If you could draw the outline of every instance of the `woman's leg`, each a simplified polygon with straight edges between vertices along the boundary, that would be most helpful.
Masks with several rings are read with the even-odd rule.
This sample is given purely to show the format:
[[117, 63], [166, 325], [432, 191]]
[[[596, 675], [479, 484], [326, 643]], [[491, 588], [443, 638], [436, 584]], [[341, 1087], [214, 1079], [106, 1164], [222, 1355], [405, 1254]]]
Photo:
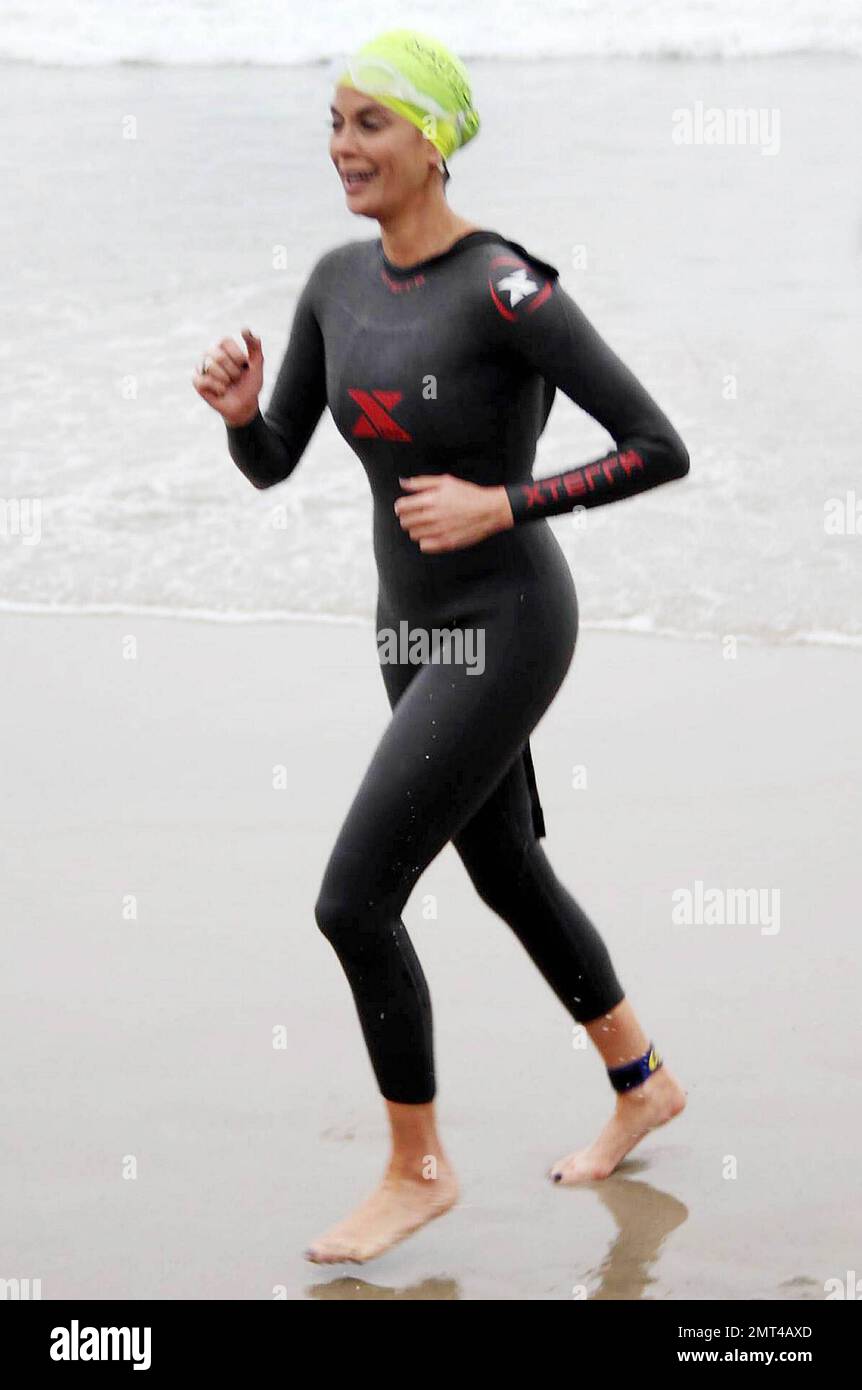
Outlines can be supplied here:
[[[338, 956], [350, 983], [371, 1060], [383, 1098], [401, 1104], [426, 1104], [436, 1092], [430, 998], [422, 970], [400, 916], [417, 880], [441, 850], [479, 810], [515, 760], [559, 682], [554, 667], [533, 676], [528, 688], [521, 672], [523, 657], [514, 635], [515, 604], [489, 631], [483, 672], [475, 677], [465, 663], [419, 665], [394, 703], [393, 712], [346, 816], [329, 859], [315, 907], [316, 921]], [[387, 690], [405, 679], [388, 675]]]
[[[482, 807], [453, 840], [480, 897], [510, 926], [571, 1016], [583, 1024], [608, 1070], [629, 1063], [649, 1050], [650, 1044], [617, 978], [607, 950], [595, 927], [558, 879], [533, 831], [531, 804], [524, 766], [519, 758]], [[553, 1164], [548, 1174], [565, 1186], [606, 1177], [645, 1134], [680, 1113], [685, 1104], [685, 1092], [664, 1064], [640, 1083], [617, 1095], [614, 1115], [589, 1148], [575, 1152]]]
[[533, 829], [532, 809], [523, 760], [519, 757], [477, 813], [452, 840], [481, 899], [509, 925], [571, 1016], [583, 1024], [607, 1013], [624, 999], [624, 991], [616, 975], [607, 948], [593, 923], [558, 879]]
[[515, 605], [510, 622], [497, 622], [486, 645], [484, 673], [475, 677], [464, 664], [429, 664], [407, 673], [391, 668], [386, 681], [394, 712], [350, 807], [325, 870], [315, 910], [318, 924], [332, 945], [348, 977], [378, 1085], [386, 1102], [394, 1145], [381, 1186], [357, 1211], [314, 1243], [307, 1255], [317, 1261], [370, 1258], [453, 1204], [458, 1189], [436, 1134], [432, 1104], [436, 1090], [430, 998], [424, 976], [400, 914], [418, 878], [449, 840], [475, 814], [515, 759], [561, 678], [561, 664], [541, 666], [518, 696], [509, 695], [523, 659], [514, 635]]
[[[615, 1108], [611, 1118], [590, 1145], [566, 1154], [551, 1165], [547, 1175], [560, 1185], [570, 1186], [607, 1177], [646, 1134], [680, 1114], [686, 1104], [686, 1091], [663, 1061], [645, 1080], [616, 1095]], [[603, 1018], [585, 1024], [586, 1030], [608, 1068], [617, 1067], [642, 1057], [652, 1046], [628, 1001], [624, 1000]]]
[[444, 1151], [437, 1131], [434, 1104], [399, 1104], [386, 1101], [385, 1105], [391, 1136], [391, 1154], [380, 1182], [375, 1191], [346, 1218], [315, 1239], [305, 1252], [306, 1258], [316, 1263], [354, 1262], [361, 1263], [376, 1256], [451, 1208], [457, 1200], [459, 1191], [455, 1173]]

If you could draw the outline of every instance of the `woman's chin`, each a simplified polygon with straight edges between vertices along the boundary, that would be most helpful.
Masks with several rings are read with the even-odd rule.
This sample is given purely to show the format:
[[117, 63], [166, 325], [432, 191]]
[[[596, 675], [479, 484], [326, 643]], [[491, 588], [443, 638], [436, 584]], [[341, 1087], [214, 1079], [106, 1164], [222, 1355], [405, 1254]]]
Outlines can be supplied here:
[[345, 200], [345, 204], [348, 211], [357, 215], [362, 215], [377, 218], [379, 210], [374, 201], [370, 199], [365, 199], [360, 196], [348, 195]]

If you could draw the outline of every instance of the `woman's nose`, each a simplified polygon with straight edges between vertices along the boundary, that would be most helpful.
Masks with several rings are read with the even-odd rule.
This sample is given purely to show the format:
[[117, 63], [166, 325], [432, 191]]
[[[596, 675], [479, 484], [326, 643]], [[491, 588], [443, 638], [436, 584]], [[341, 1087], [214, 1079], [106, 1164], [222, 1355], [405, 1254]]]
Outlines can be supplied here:
[[354, 137], [345, 124], [339, 131], [333, 133], [330, 142], [330, 149], [333, 157], [340, 159], [357, 153], [358, 148]]

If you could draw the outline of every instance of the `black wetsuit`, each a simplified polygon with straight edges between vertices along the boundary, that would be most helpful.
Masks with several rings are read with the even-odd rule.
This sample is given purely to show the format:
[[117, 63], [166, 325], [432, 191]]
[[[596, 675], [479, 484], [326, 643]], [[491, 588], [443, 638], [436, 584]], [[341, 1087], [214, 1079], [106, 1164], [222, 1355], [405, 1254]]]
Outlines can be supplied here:
[[[597, 930], [555, 875], [537, 838], [545, 833], [527, 740], [567, 674], [579, 624], [576, 593], [566, 560], [545, 518], [575, 507], [605, 504], [686, 474], [686, 447], [659, 407], [599, 336], [559, 283], [556, 269], [489, 229], [463, 235], [449, 250], [404, 269], [388, 262], [379, 239], [352, 242], [329, 251], [316, 263], [299, 299], [286, 352], [265, 414], [227, 433], [230, 455], [256, 487], [269, 487], [291, 475], [326, 407], [366, 470], [373, 495], [373, 540], [378, 573], [377, 630], [482, 630], [485, 669], [455, 659], [380, 665], [393, 712], [333, 847], [316, 905], [316, 918], [346, 970], [380, 1090], [392, 1102], [425, 1103], [435, 1096], [431, 1009], [426, 980], [400, 915], [418, 877], [451, 839], [483, 900], [509, 924], [573, 1018], [592, 1021], [619, 1003], [625, 995]], [[485, 485], [506, 485], [516, 524], [468, 548], [435, 554], [424, 552], [402, 527], [392, 504], [406, 493], [398, 476], [445, 473]], [[535, 449], [558, 387], [605, 426], [617, 446], [598, 460], [551, 479], [531, 480]]]

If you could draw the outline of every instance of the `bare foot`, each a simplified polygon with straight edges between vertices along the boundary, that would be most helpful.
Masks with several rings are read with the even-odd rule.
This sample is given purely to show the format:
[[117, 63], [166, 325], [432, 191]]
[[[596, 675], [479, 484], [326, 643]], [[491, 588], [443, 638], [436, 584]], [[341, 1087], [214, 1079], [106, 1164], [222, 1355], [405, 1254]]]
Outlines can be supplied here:
[[585, 1149], [574, 1152], [554, 1163], [548, 1171], [548, 1177], [564, 1186], [601, 1179], [610, 1175], [628, 1152], [651, 1130], [668, 1122], [685, 1108], [686, 1097], [682, 1087], [664, 1064], [645, 1082], [629, 1091], [618, 1094], [615, 1113], [594, 1142]]
[[454, 1170], [438, 1162], [437, 1178], [429, 1179], [389, 1167], [376, 1191], [350, 1215], [313, 1242], [304, 1253], [306, 1258], [316, 1263], [333, 1263], [343, 1261], [361, 1263], [375, 1257], [446, 1211], [457, 1202], [459, 1190]]

